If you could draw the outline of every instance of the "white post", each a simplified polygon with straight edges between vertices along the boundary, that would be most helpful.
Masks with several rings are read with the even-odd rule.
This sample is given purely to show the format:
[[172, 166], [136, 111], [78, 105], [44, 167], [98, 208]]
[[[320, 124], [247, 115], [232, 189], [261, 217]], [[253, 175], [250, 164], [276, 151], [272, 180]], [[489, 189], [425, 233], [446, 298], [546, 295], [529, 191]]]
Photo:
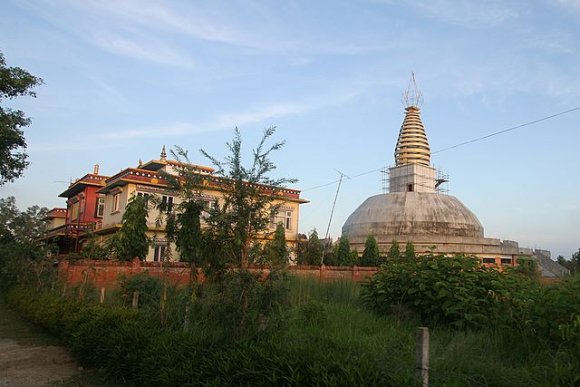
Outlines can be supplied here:
[[105, 300], [105, 289], [103, 286], [100, 290], [100, 304], [103, 304]]
[[139, 298], [139, 291], [134, 291], [133, 296], [132, 302], [132, 306], [135, 310], [136, 309], [138, 308]]
[[416, 378], [419, 382], [421, 386], [428, 387], [429, 361], [429, 329], [425, 327], [418, 327], [416, 333], [417, 342], [416, 343]]

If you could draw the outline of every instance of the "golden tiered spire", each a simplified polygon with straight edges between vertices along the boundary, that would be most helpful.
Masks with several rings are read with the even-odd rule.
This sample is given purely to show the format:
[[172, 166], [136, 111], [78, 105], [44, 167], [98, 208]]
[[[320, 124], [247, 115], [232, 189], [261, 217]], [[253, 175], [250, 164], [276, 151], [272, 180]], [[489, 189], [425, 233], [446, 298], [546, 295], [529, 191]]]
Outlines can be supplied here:
[[406, 106], [405, 111], [405, 118], [402, 124], [395, 150], [395, 161], [397, 166], [408, 164], [417, 164], [430, 166], [430, 148], [423, 124], [420, 117], [420, 111], [419, 106], [422, 102], [422, 95], [416, 85], [414, 74], [412, 73], [409, 86], [403, 97]]

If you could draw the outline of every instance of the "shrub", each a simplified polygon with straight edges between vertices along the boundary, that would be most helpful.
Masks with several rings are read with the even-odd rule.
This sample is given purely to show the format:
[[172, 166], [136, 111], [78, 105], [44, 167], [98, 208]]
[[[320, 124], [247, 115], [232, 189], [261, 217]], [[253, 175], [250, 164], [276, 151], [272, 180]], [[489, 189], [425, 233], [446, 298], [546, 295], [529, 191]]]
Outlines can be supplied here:
[[159, 304], [162, 287], [161, 281], [157, 278], [151, 277], [147, 272], [143, 272], [129, 276], [121, 275], [119, 279], [120, 291], [125, 305], [131, 305], [134, 292], [139, 291], [139, 307], [150, 307]]
[[475, 258], [461, 256], [451, 257], [427, 255], [411, 260], [391, 260], [382, 266], [380, 271], [371, 278], [362, 288], [362, 299], [366, 305], [380, 312], [389, 313], [395, 308], [407, 308], [419, 315], [424, 324], [447, 324], [457, 327], [481, 327], [492, 324], [509, 327], [526, 323], [532, 297], [537, 288], [532, 282], [518, 277], [500, 273], [496, 270], [483, 267]]

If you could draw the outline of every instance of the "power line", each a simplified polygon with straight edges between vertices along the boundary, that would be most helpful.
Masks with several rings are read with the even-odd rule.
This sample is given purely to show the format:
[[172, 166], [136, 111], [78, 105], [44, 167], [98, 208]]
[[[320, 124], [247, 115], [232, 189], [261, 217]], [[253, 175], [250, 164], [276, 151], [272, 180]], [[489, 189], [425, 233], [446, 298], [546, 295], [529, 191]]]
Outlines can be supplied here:
[[[580, 110], [580, 106], [578, 106], [573, 108], [547, 116], [512, 127], [491, 133], [487, 135], [470, 140], [445, 148], [433, 152], [430, 154], [437, 154], [469, 144], [477, 142], [497, 135], [516, 130], [517, 129], [528, 126], [544, 121], [563, 115], [579, 110]], [[310, 191], [332, 185], [341, 182], [342, 176], [341, 179], [336, 180], [320, 185], [312, 187], [302, 190], [302, 192]], [[382, 170], [384, 168], [381, 167], [354, 175], [349, 178], [352, 179], [359, 177]]]
[[580, 110], [580, 106], [561, 112], [548, 116], [518, 125], [513, 127], [502, 130], [480, 137], [467, 141], [460, 143], [450, 147], [445, 148], [432, 152], [432, 154], [440, 153], [445, 151], [459, 147], [465, 145], [483, 140], [494, 136], [508, 132], [527, 126], [531, 125], [554, 118], [558, 116], [562, 115], [578, 110]]

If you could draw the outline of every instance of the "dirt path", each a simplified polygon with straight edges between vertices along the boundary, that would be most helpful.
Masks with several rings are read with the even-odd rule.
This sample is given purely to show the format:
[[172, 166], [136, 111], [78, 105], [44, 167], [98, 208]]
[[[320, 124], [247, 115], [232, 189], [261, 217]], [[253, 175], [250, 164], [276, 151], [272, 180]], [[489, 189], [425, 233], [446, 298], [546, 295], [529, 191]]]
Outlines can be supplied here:
[[77, 383], [80, 372], [75, 361], [57, 339], [43, 332], [22, 319], [15, 313], [9, 309], [0, 295], [0, 386], [35, 386], [58, 385], [82, 385]]

